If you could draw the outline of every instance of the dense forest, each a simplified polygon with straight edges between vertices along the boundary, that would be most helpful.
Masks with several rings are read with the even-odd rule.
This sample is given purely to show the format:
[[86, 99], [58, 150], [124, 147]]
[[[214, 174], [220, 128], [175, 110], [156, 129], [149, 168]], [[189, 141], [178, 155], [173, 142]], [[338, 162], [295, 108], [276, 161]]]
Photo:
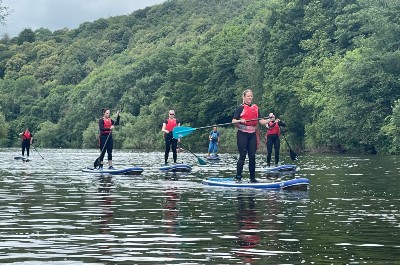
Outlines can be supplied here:
[[[273, 112], [287, 124], [285, 134], [292, 147], [304, 151], [400, 154], [400, 2], [393, 0], [201, 0], [169, 0], [161, 4], [139, 10], [125, 16], [112, 17], [84, 23], [74, 30], [66, 28], [53, 31], [43, 28], [35, 30], [26, 28], [13, 38], [4, 33], [0, 40], [0, 147], [15, 146], [19, 144], [18, 133], [28, 127], [33, 132], [36, 145], [41, 147], [92, 148], [97, 147], [98, 121], [103, 107], [109, 107], [115, 115], [116, 110], [122, 110], [121, 123], [115, 130], [115, 147], [120, 148], [158, 150], [164, 148], [161, 127], [169, 109], [174, 109], [183, 126], [199, 127], [231, 122], [234, 110], [241, 102], [241, 92], [250, 87], [263, 114]], [[185, 145], [195, 149], [206, 149], [208, 130], [198, 130], [183, 139]], [[229, 125], [221, 127], [221, 151], [236, 150], [235, 128]], [[4, 22], [4, 8], [0, 2], [0, 22]]]

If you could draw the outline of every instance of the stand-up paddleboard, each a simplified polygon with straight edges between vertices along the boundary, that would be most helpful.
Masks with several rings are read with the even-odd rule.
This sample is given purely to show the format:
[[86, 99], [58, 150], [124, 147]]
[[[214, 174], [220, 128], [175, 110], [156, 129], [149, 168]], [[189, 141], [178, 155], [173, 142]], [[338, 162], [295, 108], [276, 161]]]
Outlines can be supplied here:
[[15, 160], [19, 160], [25, 162], [31, 161], [32, 160], [27, 157], [21, 156], [15, 156], [14, 158]]
[[295, 165], [278, 165], [280, 166], [272, 167], [266, 167], [262, 168], [262, 171], [265, 172], [283, 172], [296, 171], [297, 166]]
[[164, 165], [159, 168], [159, 170], [166, 172], [190, 172], [191, 170], [192, 169], [190, 165], [184, 164], [176, 164], [172, 165]]
[[202, 181], [203, 185], [223, 187], [238, 188], [245, 188], [268, 189], [272, 189], [295, 190], [307, 190], [311, 182], [306, 178], [297, 178], [289, 180], [281, 180], [273, 182], [269, 181], [263, 181], [262, 179], [258, 179], [258, 182], [252, 183], [246, 180], [242, 180], [241, 182], [237, 182], [234, 178], [219, 178], [211, 177]]
[[143, 168], [139, 167], [131, 167], [120, 169], [112, 169], [104, 168], [100, 169], [96, 168], [91, 168], [87, 167], [82, 169], [82, 172], [88, 173], [103, 174], [122, 175], [140, 175], [144, 170]]
[[219, 160], [220, 159], [218, 155], [212, 154], [211, 155], [206, 157], [208, 160]]

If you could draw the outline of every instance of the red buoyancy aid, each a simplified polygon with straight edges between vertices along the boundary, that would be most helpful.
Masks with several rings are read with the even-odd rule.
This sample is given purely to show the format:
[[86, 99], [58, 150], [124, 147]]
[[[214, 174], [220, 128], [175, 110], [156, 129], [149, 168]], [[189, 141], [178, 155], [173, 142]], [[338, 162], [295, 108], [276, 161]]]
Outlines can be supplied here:
[[248, 121], [244, 124], [238, 124], [238, 129], [244, 132], [250, 133], [254, 133], [256, 128], [256, 126], [258, 123], [258, 105], [254, 104], [250, 106], [246, 104], [243, 104], [243, 110], [241, 114], [240, 113], [240, 118]]
[[277, 122], [273, 123], [275, 122], [268, 122], [268, 129], [266, 135], [266, 136], [271, 135], [280, 135], [280, 128]]
[[110, 129], [112, 125], [112, 121], [111, 118], [103, 118], [103, 122], [104, 124], [103, 128], [106, 130], [101, 131], [101, 134], [107, 134], [111, 133], [111, 130]]
[[28, 130], [28, 132], [25, 131], [22, 136], [22, 139], [26, 140], [30, 140], [31, 138], [31, 134]]
[[166, 125], [165, 129], [169, 131], [170, 132], [172, 132], [175, 127], [178, 126], [177, 120], [175, 119], [167, 119], [166, 121]]

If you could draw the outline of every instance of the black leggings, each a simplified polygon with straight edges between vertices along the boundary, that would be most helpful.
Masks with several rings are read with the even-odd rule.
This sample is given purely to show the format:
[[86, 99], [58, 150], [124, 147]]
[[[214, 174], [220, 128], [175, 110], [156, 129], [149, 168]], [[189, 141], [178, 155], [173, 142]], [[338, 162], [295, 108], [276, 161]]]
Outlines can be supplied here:
[[280, 139], [279, 135], [275, 134], [273, 135], [268, 135], [267, 138], [266, 147], [267, 145], [267, 164], [270, 165], [272, 152], [272, 148], [274, 147], [275, 157], [275, 164], [277, 165], [279, 162], [280, 141]]
[[25, 139], [23, 140], [22, 141], [22, 156], [24, 156], [25, 150], [26, 148], [27, 156], [29, 157], [30, 144], [30, 140], [29, 139]]
[[166, 165], [168, 160], [171, 144], [172, 146], [173, 157], [174, 163], [176, 163], [177, 157], [177, 146], [178, 140], [174, 138], [173, 139], [172, 133], [169, 133], [165, 135], [165, 163]]
[[237, 171], [236, 175], [238, 176], [242, 176], [242, 173], [246, 156], [248, 153], [249, 161], [249, 167], [250, 179], [255, 179], [255, 158], [257, 146], [257, 142], [256, 133], [246, 133], [239, 130], [238, 129], [237, 136], [237, 145], [239, 153], [239, 159], [237, 163]]
[[[113, 141], [112, 135], [111, 133], [109, 136], [109, 138], [108, 135], [101, 135], [100, 138], [100, 150], [102, 151], [100, 155], [100, 160], [102, 163], [105, 155], [105, 152], [107, 152], [108, 157], [108, 160], [112, 160]], [[104, 145], [105, 146], [104, 151], [103, 149]], [[108, 141], [107, 138], [107, 136], [108, 137]]]

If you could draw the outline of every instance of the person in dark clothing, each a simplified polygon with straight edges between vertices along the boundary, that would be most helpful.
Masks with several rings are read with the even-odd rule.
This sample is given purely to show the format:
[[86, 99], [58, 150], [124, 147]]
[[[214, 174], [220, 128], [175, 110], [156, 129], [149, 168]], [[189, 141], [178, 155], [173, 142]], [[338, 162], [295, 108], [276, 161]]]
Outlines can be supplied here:
[[169, 164], [168, 163], [169, 152], [170, 152], [172, 145], [173, 159], [174, 163], [176, 164], [177, 160], [177, 144], [179, 140], [180, 139], [177, 139], [173, 138], [173, 130], [176, 126], [180, 126], [180, 124], [179, 120], [175, 118], [175, 111], [173, 110], [169, 110], [169, 117], [164, 120], [163, 122], [162, 129], [163, 134], [164, 132], [165, 146], [165, 156], [164, 154], [165, 165]]
[[107, 152], [109, 169], [113, 169], [112, 160], [113, 141], [112, 134], [112, 129], [113, 131], [115, 125], [119, 125], [120, 119], [120, 113], [121, 112], [117, 111], [117, 118], [115, 121], [110, 118], [110, 110], [108, 109], [103, 109], [103, 117], [98, 121], [99, 127], [100, 135], [99, 137], [101, 154], [100, 155], [100, 163], [99, 168], [103, 168], [103, 161], [105, 154], [105, 152]]
[[279, 161], [280, 145], [280, 135], [281, 131], [280, 127], [283, 127], [287, 125], [279, 119], [276, 119], [274, 114], [270, 113], [268, 117], [268, 121], [266, 125], [267, 129], [266, 135], [267, 157], [267, 166], [270, 167], [271, 158], [272, 154], [272, 150], [274, 147], [275, 161], [275, 167], [278, 166]]
[[27, 157], [29, 157], [30, 146], [32, 145], [33, 140], [33, 136], [27, 127], [26, 130], [24, 132], [20, 133], [19, 132], [19, 136], [21, 136], [22, 152], [22, 156], [24, 156], [26, 149]]
[[259, 110], [257, 105], [252, 103], [253, 96], [253, 92], [248, 89], [243, 92], [243, 103], [236, 109], [231, 123], [235, 123], [238, 129], [237, 134], [237, 143], [239, 154], [239, 158], [237, 164], [236, 180], [241, 181], [244, 164], [246, 156], [247, 154], [249, 158], [249, 164], [250, 182], [257, 182], [255, 175], [255, 158], [257, 147], [257, 132], [256, 128], [259, 123], [265, 125], [267, 121], [263, 119], [259, 118], [260, 116]]

